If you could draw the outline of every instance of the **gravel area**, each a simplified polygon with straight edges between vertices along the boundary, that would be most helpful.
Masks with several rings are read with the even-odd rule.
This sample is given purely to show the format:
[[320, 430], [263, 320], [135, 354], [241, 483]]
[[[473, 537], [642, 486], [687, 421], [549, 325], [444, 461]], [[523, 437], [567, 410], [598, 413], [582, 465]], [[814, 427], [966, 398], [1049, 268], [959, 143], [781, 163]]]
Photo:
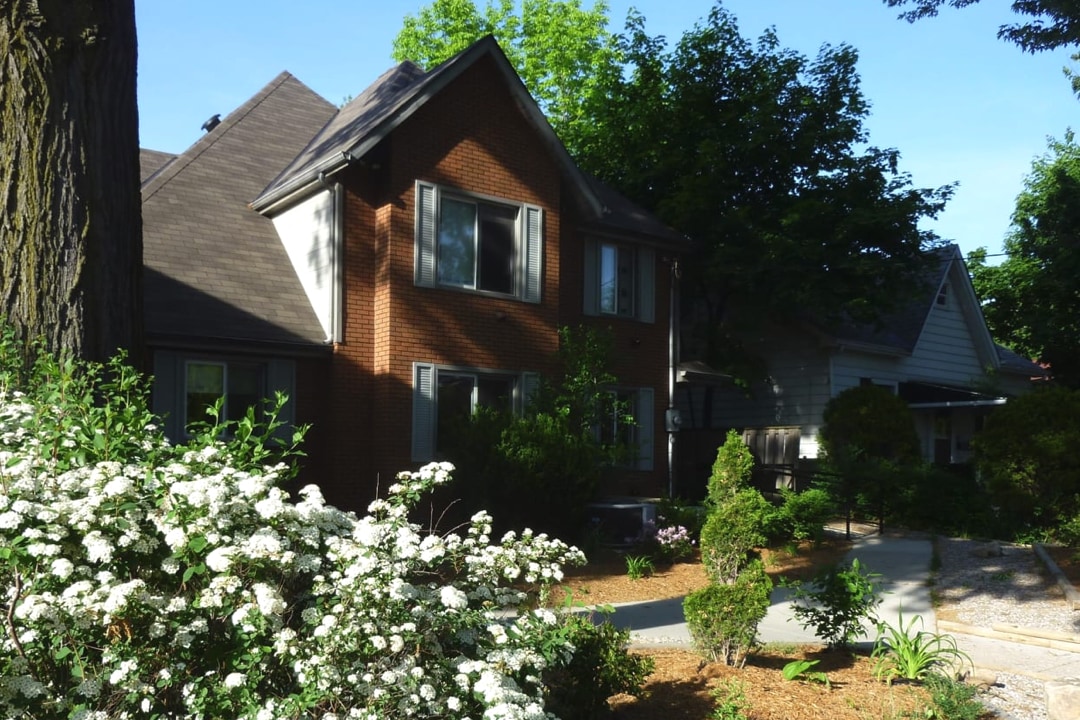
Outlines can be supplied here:
[[[990, 543], [962, 539], [940, 538], [936, 541], [940, 567], [934, 578], [934, 593], [938, 602], [936, 613], [939, 620], [945, 619], [989, 629], [995, 625], [1013, 625], [1026, 628], [1080, 634], [1080, 615], [1069, 608], [1062, 592], [1038, 559], [1030, 546]], [[1009, 720], [1046, 720], [1044, 682], [1039, 679], [1018, 674], [998, 673], [998, 683], [983, 696], [984, 703]]]

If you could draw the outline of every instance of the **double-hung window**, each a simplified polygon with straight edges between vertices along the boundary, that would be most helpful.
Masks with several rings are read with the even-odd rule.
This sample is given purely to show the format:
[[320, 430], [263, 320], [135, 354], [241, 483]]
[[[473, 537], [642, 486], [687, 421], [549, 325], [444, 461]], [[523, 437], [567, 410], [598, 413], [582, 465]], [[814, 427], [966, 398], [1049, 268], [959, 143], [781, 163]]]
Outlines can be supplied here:
[[184, 428], [189, 427], [192, 423], [210, 421], [207, 410], [221, 399], [222, 403], [221, 420], [236, 421], [244, 417], [250, 407], [259, 408], [261, 400], [266, 397], [264, 367], [256, 363], [230, 362], [199, 360], [188, 360], [185, 365], [184, 390]]
[[540, 302], [542, 240], [542, 210], [535, 206], [455, 191], [428, 183], [416, 182], [416, 254], [415, 281], [417, 285], [449, 287], [515, 297], [528, 302]]
[[597, 439], [608, 445], [617, 445], [627, 452], [625, 468], [649, 471], [653, 469], [653, 388], [617, 388], [609, 391], [612, 397], [610, 411], [603, 419], [597, 430]]
[[633, 249], [627, 246], [604, 242], [599, 244], [599, 313], [607, 315], [617, 315], [627, 317], [633, 317], [635, 313], [635, 259]]
[[584, 312], [589, 315], [601, 315], [636, 319], [643, 322], [654, 322], [655, 312], [655, 252], [650, 248], [635, 244], [590, 238], [585, 242], [584, 277]]
[[414, 363], [412, 457], [414, 461], [425, 462], [443, 456], [452, 448], [454, 429], [467, 422], [480, 407], [507, 413], [520, 411], [537, 385], [538, 376], [532, 373], [520, 373], [441, 366], [425, 363]]
[[278, 391], [288, 398], [276, 417], [282, 424], [274, 434], [284, 439], [291, 437], [294, 419], [296, 389], [295, 361], [286, 358], [213, 356], [205, 354], [190, 354], [167, 350], [157, 350], [153, 358], [152, 408], [163, 420], [163, 429], [171, 441], [181, 442], [186, 438], [191, 423], [210, 421], [206, 410], [220, 399], [222, 403], [222, 420], [237, 420], [243, 418], [249, 407], [264, 408], [263, 399], [273, 399]]

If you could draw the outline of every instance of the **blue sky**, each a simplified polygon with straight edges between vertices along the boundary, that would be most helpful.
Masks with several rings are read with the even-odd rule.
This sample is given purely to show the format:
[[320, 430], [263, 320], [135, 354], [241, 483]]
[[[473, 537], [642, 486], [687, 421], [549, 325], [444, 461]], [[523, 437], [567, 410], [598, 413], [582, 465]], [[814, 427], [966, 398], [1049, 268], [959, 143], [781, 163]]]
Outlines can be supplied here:
[[[1080, 107], [1061, 71], [1070, 62], [1066, 50], [1032, 56], [996, 38], [996, 27], [1015, 18], [1002, 1], [993, 0], [911, 25], [896, 18], [896, 12], [877, 0], [726, 0], [723, 5], [737, 16], [743, 37], [757, 38], [766, 27], [775, 26], [781, 45], [814, 57], [821, 45], [847, 43], [859, 49], [863, 92], [873, 107], [867, 125], [872, 145], [899, 148], [902, 168], [920, 188], [959, 182], [955, 196], [939, 219], [926, 225], [945, 238], [957, 242], [965, 253], [981, 245], [999, 253], [1015, 200], [1033, 159], [1045, 152], [1047, 136], [1062, 137]], [[199, 138], [201, 124], [214, 113], [228, 114], [284, 69], [335, 104], [359, 93], [392, 63], [390, 47], [405, 14], [414, 13], [426, 3], [416, 0], [374, 2], [367, 0], [265, 0], [261, 2], [138, 0], [140, 134], [142, 147], [179, 153]], [[628, 7], [636, 7], [645, 16], [648, 33], [665, 35], [671, 44], [713, 8], [710, 0], [610, 0], [612, 29], [621, 31]]]

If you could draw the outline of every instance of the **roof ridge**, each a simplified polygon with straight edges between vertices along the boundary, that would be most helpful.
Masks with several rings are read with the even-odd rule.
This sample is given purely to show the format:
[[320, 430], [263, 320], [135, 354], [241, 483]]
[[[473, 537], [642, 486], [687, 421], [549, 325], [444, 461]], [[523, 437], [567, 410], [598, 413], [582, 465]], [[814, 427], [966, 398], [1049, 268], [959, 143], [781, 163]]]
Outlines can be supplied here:
[[242, 104], [226, 116], [219, 125], [203, 135], [160, 171], [151, 177], [143, 187], [143, 202], [152, 197], [165, 186], [168, 182], [214, 146], [226, 133], [254, 111], [290, 79], [303, 83], [287, 71], [283, 71]]

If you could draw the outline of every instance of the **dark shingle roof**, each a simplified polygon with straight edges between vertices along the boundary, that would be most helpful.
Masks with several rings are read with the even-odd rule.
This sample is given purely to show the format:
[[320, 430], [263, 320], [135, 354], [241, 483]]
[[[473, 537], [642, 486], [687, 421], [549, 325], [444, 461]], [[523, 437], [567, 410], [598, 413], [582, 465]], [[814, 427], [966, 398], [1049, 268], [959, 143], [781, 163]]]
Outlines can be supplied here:
[[446, 86], [482, 58], [492, 57], [526, 119], [533, 125], [584, 202], [599, 216], [602, 207], [584, 176], [573, 162], [493, 37], [489, 35], [477, 41], [467, 49], [425, 73], [413, 63], [405, 62], [388, 71], [339, 113], [295, 160], [255, 199], [253, 206], [263, 213], [295, 192], [301, 192], [317, 182], [321, 173], [332, 174], [360, 158]]
[[618, 232], [630, 232], [644, 236], [656, 243], [684, 246], [687, 240], [651, 215], [579, 170], [525, 88], [493, 37], [488, 36], [426, 73], [416, 65], [406, 61], [384, 73], [358, 97], [341, 109], [312, 141], [252, 203], [255, 208], [264, 212], [296, 192], [300, 192], [318, 181], [320, 173], [332, 174], [360, 158], [443, 87], [484, 56], [493, 58], [523, 114], [536, 130], [562, 169], [564, 175], [595, 227]]
[[178, 156], [169, 153], [147, 149], [140, 149], [140, 181], [143, 185], [157, 173], [161, 171]]
[[341, 153], [351, 151], [362, 154], [357, 148], [365, 138], [372, 136], [386, 120], [413, 95], [407, 91], [425, 80], [425, 71], [407, 60], [385, 72], [360, 95], [340, 109], [311, 141], [259, 195], [254, 204], [258, 207], [264, 198], [277, 198], [315, 178], [319, 171], [349, 162]]
[[690, 247], [690, 240], [665, 224], [656, 216], [632, 202], [624, 196], [600, 181], [590, 177], [588, 180], [602, 205], [602, 215], [595, 223], [599, 228], [622, 234], [627, 232], [648, 237], [668, 245]]
[[[929, 251], [936, 261], [929, 263], [922, 277], [923, 292], [876, 324], [849, 324], [833, 331], [832, 335], [839, 341], [866, 344], [905, 353], [913, 352], [941, 287], [954, 263], [960, 262], [963, 273], [967, 273], [959, 247], [953, 243]], [[987, 337], [988, 349], [992, 345], [1000, 371], [1034, 377], [1044, 376], [1045, 372], [1036, 364], [993, 342]], [[972, 328], [972, 332], [978, 332], [980, 328]]]
[[841, 326], [831, 333], [839, 340], [873, 345], [906, 353], [913, 351], [922, 331], [938, 292], [945, 279], [954, 258], [960, 251], [954, 244], [930, 250], [935, 261], [928, 263], [920, 282], [924, 290], [909, 302], [875, 323], [853, 323]]
[[335, 115], [336, 108], [286, 72], [281, 74], [182, 154], [147, 179], [143, 186], [143, 203], [146, 322], [148, 337], [201, 342], [254, 341], [308, 345], [323, 343], [325, 337], [270, 220], [251, 210], [250, 201], [302, 151], [310, 139]]

